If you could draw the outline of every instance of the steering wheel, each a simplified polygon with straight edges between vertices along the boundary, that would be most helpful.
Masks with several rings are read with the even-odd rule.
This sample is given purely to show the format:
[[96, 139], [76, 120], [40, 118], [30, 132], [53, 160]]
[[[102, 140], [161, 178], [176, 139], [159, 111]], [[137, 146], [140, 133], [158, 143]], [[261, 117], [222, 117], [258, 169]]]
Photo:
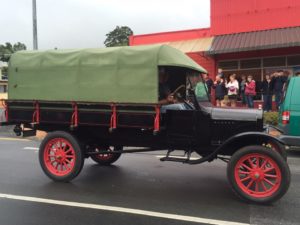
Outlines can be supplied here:
[[182, 96], [184, 96], [184, 92], [186, 87], [185, 85], [181, 85], [177, 87], [171, 94], [173, 97], [174, 95], [174, 98], [181, 101], [185, 101], [184, 97]]

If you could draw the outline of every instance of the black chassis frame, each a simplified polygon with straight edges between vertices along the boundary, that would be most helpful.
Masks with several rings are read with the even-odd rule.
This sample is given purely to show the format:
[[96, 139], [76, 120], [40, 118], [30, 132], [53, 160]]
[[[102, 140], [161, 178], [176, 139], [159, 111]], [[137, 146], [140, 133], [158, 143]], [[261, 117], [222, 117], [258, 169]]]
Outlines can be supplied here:
[[[251, 121], [213, 120], [208, 110], [195, 102], [195, 110], [169, 110], [164, 114], [160, 114], [160, 105], [150, 104], [116, 104], [80, 102], [58, 102], [36, 101], [24, 101], [8, 100], [4, 102], [6, 122], [1, 125], [16, 124], [15, 131], [17, 135], [23, 134], [24, 136], [33, 135], [35, 130], [42, 130], [47, 132], [58, 131], [58, 130], [72, 133], [80, 142], [84, 146], [84, 150], [87, 157], [93, 154], [112, 153], [105, 150], [98, 152], [95, 151], [95, 147], [118, 146], [124, 146], [141, 147], [141, 149], [126, 149], [120, 153], [161, 150], [168, 149], [167, 157], [160, 160], [165, 161], [177, 161], [192, 164], [198, 164], [207, 161], [211, 161], [218, 157], [229, 156], [242, 147], [249, 145], [262, 145], [271, 143], [281, 155], [285, 155], [283, 146], [284, 142], [263, 132], [263, 120]], [[187, 159], [180, 159], [169, 157], [169, 153], [175, 149], [184, 150], [187, 154]], [[190, 160], [189, 156], [192, 152], [197, 152], [202, 158], [195, 160]]]

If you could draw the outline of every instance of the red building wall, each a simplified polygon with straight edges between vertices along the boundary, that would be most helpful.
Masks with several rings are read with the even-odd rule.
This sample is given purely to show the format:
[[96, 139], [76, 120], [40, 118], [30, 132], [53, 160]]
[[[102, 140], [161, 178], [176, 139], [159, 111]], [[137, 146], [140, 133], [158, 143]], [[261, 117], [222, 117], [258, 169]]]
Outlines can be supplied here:
[[[300, 0], [211, 0], [211, 28], [207, 28], [168, 32], [156, 33], [141, 35], [134, 35], [130, 37], [130, 45], [140, 45], [179, 41], [195, 39], [233, 33], [247, 32], [270, 29], [298, 26], [300, 25]], [[186, 54], [189, 56], [208, 71], [212, 78], [215, 78], [217, 61], [227, 59], [261, 57], [265, 56], [294, 54], [299, 52], [298, 46], [297, 48], [256, 51], [217, 55], [214, 59], [199, 52]]]
[[204, 53], [199, 52], [197, 53], [187, 53], [187, 55], [200, 65], [207, 70], [213, 80], [215, 77], [215, 72], [216, 74], [215, 68], [216, 70], [215, 60], [212, 58], [208, 56], [205, 56]]
[[210, 28], [203, 28], [201, 29], [185, 30], [181, 31], [165, 32], [160, 33], [156, 33], [141, 35], [136, 35], [130, 36], [129, 41], [129, 46], [138, 45], [153, 44], [157, 43], [170, 42], [186, 40], [196, 39], [200, 38], [211, 37]]
[[[159, 43], [179, 41], [195, 39], [203, 38], [207, 37], [211, 37], [211, 35], [210, 28], [204, 28], [202, 29], [198, 29], [178, 31], [149, 34], [141, 35], [136, 35], [130, 36], [129, 43], [130, 46], [138, 45], [153, 44]], [[187, 55], [207, 70], [210, 75], [211, 73], [212, 79], [215, 75], [215, 63], [213, 59], [207, 56], [204, 56], [204, 53], [198, 52], [194, 52], [196, 53], [187, 53]]]
[[211, 31], [212, 35], [218, 35], [234, 33], [246, 32], [278, 28], [298, 26], [300, 25], [300, 0], [211, 0]]

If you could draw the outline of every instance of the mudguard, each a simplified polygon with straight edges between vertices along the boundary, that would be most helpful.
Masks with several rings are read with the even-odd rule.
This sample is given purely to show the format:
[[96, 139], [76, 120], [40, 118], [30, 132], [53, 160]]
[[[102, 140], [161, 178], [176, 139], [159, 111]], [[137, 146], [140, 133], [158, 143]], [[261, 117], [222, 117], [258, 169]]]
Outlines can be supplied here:
[[272, 146], [272, 148], [274, 147], [277, 152], [286, 160], [287, 160], [287, 155], [284, 148], [285, 144], [283, 141], [275, 137], [271, 136], [266, 133], [260, 132], [244, 132], [233, 136], [228, 139], [219, 146], [210, 154], [206, 156], [199, 159], [194, 160], [190, 160], [186, 163], [191, 164], [198, 164], [202, 163], [206, 161], [211, 161], [217, 158], [218, 155], [232, 155], [237, 151], [243, 147], [253, 145], [261, 144], [271, 142], [277, 146]]
[[276, 145], [275, 147], [276, 151], [280, 154], [285, 158], [286, 158], [286, 153], [284, 147], [286, 145], [285, 142], [280, 139], [263, 132], [244, 132], [239, 134], [238, 134], [231, 137], [221, 144], [217, 149], [218, 151], [216, 152], [217, 156], [219, 154], [223, 154], [225, 153], [231, 155], [236, 151], [242, 147], [249, 145], [254, 145], [258, 143], [267, 143], [271, 142]]

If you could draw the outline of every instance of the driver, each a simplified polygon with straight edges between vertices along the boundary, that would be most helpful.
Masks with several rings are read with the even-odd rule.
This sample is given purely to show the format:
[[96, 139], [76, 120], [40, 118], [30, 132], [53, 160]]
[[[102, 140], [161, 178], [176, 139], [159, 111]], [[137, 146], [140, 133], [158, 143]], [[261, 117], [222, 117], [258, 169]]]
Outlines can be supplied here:
[[165, 69], [163, 68], [162, 67], [159, 71], [159, 103], [162, 105], [171, 104], [175, 102], [174, 100], [174, 96], [171, 93], [171, 91], [168, 84], [169, 74], [165, 73]]
[[159, 71], [159, 104], [161, 104], [161, 113], [165, 113], [167, 109], [168, 111], [169, 109], [174, 110], [183, 110], [187, 109], [187, 108], [184, 103], [177, 103], [177, 101], [173, 94], [168, 84], [169, 76], [170, 75], [166, 73], [164, 68], [160, 68]]

